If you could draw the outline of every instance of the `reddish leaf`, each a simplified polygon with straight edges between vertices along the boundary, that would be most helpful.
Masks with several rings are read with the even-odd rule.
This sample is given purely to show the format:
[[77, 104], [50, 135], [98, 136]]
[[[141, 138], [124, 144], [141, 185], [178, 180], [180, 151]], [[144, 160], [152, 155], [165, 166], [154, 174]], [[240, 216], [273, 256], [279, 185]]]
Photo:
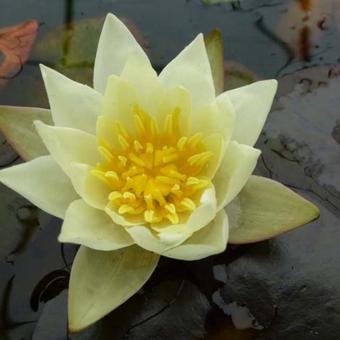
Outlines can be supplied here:
[[0, 85], [4, 85], [6, 83], [6, 79], [12, 78], [21, 70], [22, 66], [28, 59], [38, 31], [38, 22], [35, 20], [30, 20], [17, 25], [0, 29], [0, 56], [2, 55], [0, 62]]

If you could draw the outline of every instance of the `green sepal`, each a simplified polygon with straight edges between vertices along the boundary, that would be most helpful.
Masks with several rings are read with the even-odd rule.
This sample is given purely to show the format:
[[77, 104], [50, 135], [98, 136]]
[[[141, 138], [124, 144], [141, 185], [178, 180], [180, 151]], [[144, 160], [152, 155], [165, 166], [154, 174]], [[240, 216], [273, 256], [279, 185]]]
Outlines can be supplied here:
[[48, 152], [41, 139], [38, 135], [33, 125], [33, 121], [38, 120], [42, 121], [47, 124], [52, 124], [52, 119], [50, 111], [46, 109], [27, 107], [5, 106], [0, 106], [0, 129], [8, 141], [20, 156], [27, 161], [48, 154]]
[[265, 240], [276, 236], [308, 223], [318, 218], [320, 214], [319, 209], [315, 205], [283, 185], [273, 180], [258, 176], [251, 176], [248, 182], [240, 193], [226, 208], [229, 219], [230, 228], [229, 243], [234, 244], [240, 244], [251, 243]]
[[212, 31], [205, 35], [204, 39], [207, 52], [211, 68], [213, 78], [215, 87], [216, 95], [220, 94], [220, 93], [224, 92], [224, 51], [223, 38], [221, 32], [217, 29], [212, 30]]

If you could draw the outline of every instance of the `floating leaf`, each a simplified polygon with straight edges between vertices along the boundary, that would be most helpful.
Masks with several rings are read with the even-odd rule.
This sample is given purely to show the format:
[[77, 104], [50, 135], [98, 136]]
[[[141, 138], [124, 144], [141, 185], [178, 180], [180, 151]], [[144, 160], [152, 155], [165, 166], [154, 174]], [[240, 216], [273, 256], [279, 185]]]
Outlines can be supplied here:
[[[71, 27], [63, 25], [57, 27], [43, 33], [35, 45], [32, 56], [34, 60], [39, 60], [57, 70], [68, 77], [76, 81], [92, 86], [93, 72], [93, 66], [100, 34], [104, 21], [104, 17], [94, 17], [75, 21]], [[124, 22], [143, 48], [146, 49], [147, 45], [142, 33], [132, 20], [124, 17], [120, 19]]]
[[256, 176], [252, 176], [249, 180], [244, 188], [234, 201], [226, 207], [229, 218], [230, 228], [229, 243], [236, 244], [252, 243], [268, 239], [307, 223], [315, 219], [319, 216], [319, 209], [313, 204], [278, 182], [262, 177]]
[[123, 303], [140, 289], [149, 278], [154, 270], [158, 262], [159, 255], [147, 251], [137, 246], [132, 246], [120, 250], [112, 251], [98, 251], [83, 247], [80, 248], [74, 261], [70, 280], [68, 313], [69, 315], [69, 327], [71, 332], [79, 331], [95, 322]]
[[52, 124], [52, 118], [49, 110], [39, 108], [0, 106], [0, 129], [13, 147], [24, 160], [30, 160], [40, 156], [48, 154], [47, 150], [37, 133], [33, 125], [33, 120], [40, 120], [48, 124]]
[[14, 26], [6, 27], [0, 29], [0, 56], [4, 58], [0, 58], [0, 86], [5, 84], [7, 80], [12, 78], [19, 73], [23, 65], [28, 59], [37, 34], [39, 23], [35, 20], [30, 20]]
[[67, 294], [65, 290], [55, 298], [47, 302], [44, 306], [43, 311], [37, 323], [36, 327], [32, 336], [32, 340], [42, 340], [47, 339], [51, 340], [66, 339], [67, 337], [67, 307], [66, 309]]
[[224, 90], [224, 50], [222, 34], [218, 29], [214, 29], [205, 36], [205, 43], [209, 60], [211, 67], [215, 88], [217, 94], [221, 94]]

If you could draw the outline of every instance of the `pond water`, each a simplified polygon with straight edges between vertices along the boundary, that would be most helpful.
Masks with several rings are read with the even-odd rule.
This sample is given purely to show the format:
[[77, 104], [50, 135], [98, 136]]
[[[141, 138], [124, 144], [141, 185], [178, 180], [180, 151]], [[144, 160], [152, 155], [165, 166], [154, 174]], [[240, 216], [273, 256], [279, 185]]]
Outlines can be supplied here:
[[[55, 1], [33, 0], [0, 0], [0, 105], [48, 106], [38, 67], [38, 63], [44, 63], [79, 81], [90, 83], [97, 40], [105, 14], [110, 11], [124, 19], [148, 53], [155, 68], [159, 70], [200, 32], [206, 33], [217, 27], [223, 32], [225, 52], [225, 84], [227, 89], [246, 84], [258, 79], [275, 78], [279, 79], [279, 90], [273, 108], [257, 145], [263, 151], [256, 173], [281, 181], [317, 204], [321, 211], [320, 219], [297, 230], [268, 241], [246, 246], [229, 247], [225, 253], [199, 261], [185, 262], [163, 259], [151, 279], [140, 292], [101, 321], [80, 334], [67, 334], [66, 301], [70, 267], [77, 248], [71, 245], [62, 245], [57, 242], [61, 221], [44, 213], [0, 184], [0, 338], [9, 340], [150, 339], [205, 339], [210, 340], [231, 339], [311, 339], [334, 340], [340, 338], [340, 72], [340, 0], [109, 0], [73, 0]], [[0, 136], [0, 168], [20, 162], [19, 158], [4, 138]]]

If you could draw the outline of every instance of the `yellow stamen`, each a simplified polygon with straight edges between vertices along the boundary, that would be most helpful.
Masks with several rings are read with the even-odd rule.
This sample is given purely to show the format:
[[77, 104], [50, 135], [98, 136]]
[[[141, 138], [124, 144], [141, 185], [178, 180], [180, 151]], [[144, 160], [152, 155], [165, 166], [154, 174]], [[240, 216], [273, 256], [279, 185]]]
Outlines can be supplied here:
[[97, 137], [98, 149], [103, 158], [103, 162], [99, 164], [90, 172], [108, 186], [111, 192], [108, 196], [109, 208], [120, 214], [124, 214], [126, 218], [137, 216], [149, 224], [166, 223], [177, 224], [184, 219], [197, 207], [202, 193], [210, 184], [210, 179], [204, 177], [204, 172], [213, 154], [204, 144], [202, 132], [187, 136], [181, 135], [180, 116], [180, 108], [175, 108], [165, 116], [162, 130], [158, 129], [156, 120], [148, 114], [140, 107], [136, 105], [133, 108], [133, 116], [135, 127], [135, 132], [128, 131], [119, 121], [115, 124], [118, 147], [113, 147], [104, 140], [101, 135]]
[[126, 138], [122, 135], [118, 135], [118, 140], [123, 150], [128, 150], [130, 146], [130, 145]]

